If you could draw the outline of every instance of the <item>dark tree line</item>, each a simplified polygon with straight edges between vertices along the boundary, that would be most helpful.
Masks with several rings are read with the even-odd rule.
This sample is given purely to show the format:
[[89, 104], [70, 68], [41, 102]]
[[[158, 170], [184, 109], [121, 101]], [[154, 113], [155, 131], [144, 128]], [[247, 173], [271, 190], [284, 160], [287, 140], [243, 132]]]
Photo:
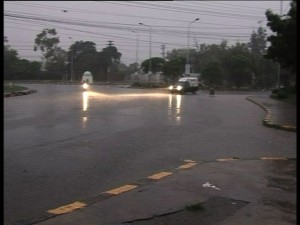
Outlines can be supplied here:
[[30, 61], [25, 59], [20, 59], [16, 50], [12, 49], [11, 48], [8, 44], [8, 41], [6, 37], [4, 37], [4, 57], [3, 61], [4, 65], [4, 80], [25, 79], [36, 79], [40, 76], [41, 72], [41, 62], [34, 61]]
[[[249, 44], [237, 42], [234, 46], [228, 46], [227, 41], [223, 40], [220, 44], [214, 44], [210, 45], [202, 44], [195, 50], [191, 51], [192, 72], [200, 74], [200, 79], [206, 86], [216, 86], [241, 88], [243, 86], [255, 88], [271, 88], [276, 84], [277, 74], [277, 65], [273, 62], [263, 57], [266, 49], [266, 38], [265, 31], [260, 27], [257, 32], [254, 31], [251, 36]], [[167, 61], [165, 62], [164, 73], [168, 75], [171, 80], [177, 79], [184, 71], [186, 49], [177, 49], [167, 54]]]
[[71, 77], [71, 73], [73, 73], [73, 80], [81, 80], [81, 77], [84, 71], [91, 71], [96, 81], [107, 81], [110, 79], [120, 79], [116, 69], [119, 65], [121, 54], [116, 47], [111, 44], [107, 47], [103, 48], [101, 52], [97, 51], [95, 43], [90, 41], [77, 41], [71, 45], [68, 51], [63, 50], [58, 46], [59, 42], [59, 38], [56, 33], [55, 29], [44, 29], [41, 33], [36, 36], [34, 49], [35, 51], [40, 50], [43, 54], [47, 72], [53, 79], [60, 79], [63, 77]]

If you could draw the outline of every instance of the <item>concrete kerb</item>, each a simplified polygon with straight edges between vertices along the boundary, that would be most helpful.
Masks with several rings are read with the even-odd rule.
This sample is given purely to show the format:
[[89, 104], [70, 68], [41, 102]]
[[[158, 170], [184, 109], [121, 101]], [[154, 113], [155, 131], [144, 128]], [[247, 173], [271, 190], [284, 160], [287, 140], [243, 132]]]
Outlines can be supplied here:
[[262, 122], [263, 125], [267, 127], [283, 130], [287, 131], [296, 132], [297, 132], [297, 128], [296, 127], [283, 125], [277, 124], [271, 122], [271, 110], [270, 110], [263, 105], [257, 102], [249, 97], [246, 97], [247, 100], [252, 102], [260, 107], [267, 113], [265, 118]]
[[37, 90], [31, 89], [32, 90], [20, 91], [8, 93], [4, 93], [4, 97], [10, 97], [17, 96], [26, 95], [37, 92]]

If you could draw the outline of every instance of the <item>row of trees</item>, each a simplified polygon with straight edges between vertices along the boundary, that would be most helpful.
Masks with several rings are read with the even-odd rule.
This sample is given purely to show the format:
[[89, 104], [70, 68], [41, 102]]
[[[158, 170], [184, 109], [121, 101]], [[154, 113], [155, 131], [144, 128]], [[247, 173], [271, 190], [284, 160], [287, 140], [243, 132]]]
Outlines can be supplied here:
[[[282, 17], [269, 11], [266, 12], [266, 16], [269, 22], [267, 24], [275, 34], [267, 37], [266, 30], [261, 27], [252, 33], [249, 43], [236, 43], [230, 47], [225, 39], [219, 44], [208, 45], [204, 44], [198, 45], [196, 42], [196, 49], [190, 51], [190, 59], [192, 66], [192, 72], [200, 73], [202, 81], [207, 85], [234, 86], [238, 88], [244, 86], [250, 86], [260, 88], [269, 88], [275, 85], [278, 80], [278, 61], [281, 66], [281, 75], [280, 80], [282, 84], [288, 85], [291, 81], [295, 81], [296, 67], [296, 1], [292, 0], [291, 8], [288, 14]], [[65, 50], [59, 47], [60, 39], [55, 29], [45, 29], [38, 34], [35, 40], [34, 50], [42, 52], [44, 63], [20, 59], [16, 51], [11, 49], [6, 38], [4, 40], [5, 44], [4, 55], [4, 79], [50, 79], [55, 80], [70, 79], [72, 68], [75, 80], [80, 80], [83, 72], [87, 70], [91, 71], [96, 81], [103, 81], [122, 80], [131, 73], [135, 72], [138, 65], [133, 63], [128, 67], [120, 62], [122, 54], [118, 50], [111, 42], [104, 48], [100, 51], [97, 51], [95, 43], [88, 41], [77, 41], [71, 45], [69, 49]], [[158, 57], [151, 58], [152, 72], [163, 71], [169, 81], [177, 79], [184, 71], [186, 60], [187, 49], [175, 49], [167, 53], [166, 59]], [[149, 59], [146, 59], [141, 65], [144, 72], [148, 72]], [[272, 44], [267, 48], [267, 40]]]
[[55, 29], [45, 29], [40, 33], [38, 34], [35, 40], [34, 51], [42, 51], [42, 62], [34, 61], [29, 61], [25, 59], [20, 59], [16, 50], [12, 49], [8, 44], [8, 40], [4, 36], [4, 79], [8, 80], [25, 79], [41, 79], [62, 80], [71, 78], [71, 73], [73, 73], [73, 80], [81, 80], [81, 77], [84, 71], [91, 71], [94, 76], [94, 79], [100, 81], [119, 80], [124, 79], [126, 72], [126, 65], [120, 63], [121, 54], [111, 43], [100, 52], [97, 51], [95, 43], [88, 41], [77, 41], [71, 45], [68, 51], [65, 50], [59, 47], [59, 37]]
[[[218, 44], [207, 45], [205, 44], [200, 45], [198, 49], [191, 52], [191, 60], [193, 67], [191, 72], [201, 73], [201, 79], [206, 85], [213, 86], [234, 86], [238, 88], [244, 86], [262, 88], [269, 88], [275, 85], [277, 80], [278, 69], [277, 64], [263, 57], [263, 53], [264, 49], [262, 44], [266, 44], [261, 35], [259, 35], [263, 28], [259, 28], [258, 33], [254, 32], [251, 38], [251, 42], [247, 44], [243, 43], [237, 43], [232, 46], [228, 46], [225, 40]], [[167, 55], [167, 59], [164, 63], [163, 70], [164, 74], [168, 74], [171, 80], [176, 80], [178, 76], [184, 73], [184, 66], [186, 62], [185, 58], [186, 50], [182, 49], [174, 50]], [[155, 61], [161, 64], [159, 60]], [[147, 67], [147, 63], [143, 66]]]
[[[269, 10], [266, 11], [266, 16], [268, 21], [267, 25], [275, 33], [267, 38], [266, 30], [259, 26], [258, 31], [253, 31], [249, 43], [237, 43], [232, 46], [228, 46], [225, 39], [219, 44], [207, 45], [205, 44], [197, 45], [197, 49], [190, 53], [194, 72], [201, 73], [201, 78], [205, 84], [215, 86], [219, 85], [234, 86], [238, 88], [242, 86], [251, 86], [255, 88], [269, 88], [280, 84], [286, 86], [291, 86], [296, 87], [296, 27], [296, 19], [297, 15], [296, 0], [293, 0], [290, 5], [291, 7], [288, 13], [282, 16], [276, 14]], [[175, 49], [168, 53], [166, 59], [158, 58], [152, 59], [152, 70], [156, 71], [162, 69], [164, 73], [169, 76], [171, 80], [177, 79], [179, 75], [184, 73], [185, 58], [187, 53], [187, 49]], [[142, 66], [148, 71], [148, 60], [143, 62]], [[271, 43], [267, 48], [267, 41]]]
[[42, 52], [47, 73], [52, 79], [60, 79], [69, 73], [71, 77], [70, 70], [74, 74], [72, 78], [75, 80], [80, 80], [84, 71], [91, 71], [94, 76], [95, 80], [99, 80], [108, 81], [108, 73], [116, 71], [120, 61], [121, 55], [117, 48], [110, 43], [106, 48], [103, 48], [101, 52], [97, 51], [95, 43], [88, 41], [77, 41], [70, 46], [69, 51], [66, 51], [59, 47], [59, 38], [55, 29], [44, 29], [41, 33], [36, 36], [34, 49], [35, 51], [39, 50]]
[[20, 59], [16, 50], [12, 49], [8, 44], [8, 41], [6, 37], [4, 37], [4, 80], [26, 79], [36, 79], [39, 75], [41, 72], [40, 67], [41, 69], [41, 62], [34, 61], [30, 61], [25, 59]]

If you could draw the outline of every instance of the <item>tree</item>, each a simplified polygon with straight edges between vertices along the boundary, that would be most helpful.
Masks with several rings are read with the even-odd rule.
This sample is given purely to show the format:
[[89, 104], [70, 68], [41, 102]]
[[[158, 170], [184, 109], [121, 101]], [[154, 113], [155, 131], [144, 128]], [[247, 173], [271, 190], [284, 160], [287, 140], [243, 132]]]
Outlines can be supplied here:
[[[109, 45], [108, 47], [104, 48], [100, 54], [100, 59], [102, 62], [104, 70], [104, 79], [105, 81], [109, 81], [109, 77], [108, 77], [110, 72], [116, 70], [117, 65], [119, 64], [120, 60], [122, 54], [119, 52], [115, 46]], [[111, 79], [112, 74], [109, 75], [111, 75], [110, 77]]]
[[[194, 63], [194, 67], [196, 72], [204, 73], [203, 72], [203, 71], [209, 62], [213, 61], [217, 59], [221, 62], [225, 61], [223, 60], [227, 57], [226, 53], [227, 54], [228, 47], [227, 46], [227, 41], [223, 40], [220, 45], [214, 44], [210, 45], [202, 44], [200, 46], [199, 51], [194, 54], [194, 59], [195, 57]], [[223, 67], [223, 65], [220, 66]]]
[[170, 52], [167, 52], [167, 56], [165, 57], [169, 60], [172, 60], [176, 58], [184, 58], [185, 60], [187, 53], [187, 49], [174, 49]]
[[282, 68], [290, 69], [292, 72], [296, 72], [296, 68], [297, 64], [296, 59], [296, 48], [297, 50], [296, 42], [296, 38], [297, 24], [296, 19], [297, 17], [296, 0], [293, 0], [290, 5], [291, 7], [287, 15], [281, 16], [274, 13], [270, 10], [266, 10], [266, 16], [268, 21], [267, 26], [269, 26], [272, 31], [276, 33], [276, 35], [270, 35], [267, 39], [271, 44], [267, 50], [266, 58], [271, 59], [277, 62], [279, 62]]
[[262, 55], [265, 53], [267, 41], [266, 40], [267, 33], [266, 35], [266, 29], [259, 27], [256, 33], [254, 30], [252, 34], [251, 33], [250, 43], [248, 44], [250, 49], [252, 53], [258, 55]]
[[19, 59], [17, 63], [17, 71], [15, 71], [15, 77], [18, 79], [23, 80], [30, 79], [30, 80], [34, 79], [38, 79], [41, 73], [41, 69], [40, 71], [41, 66], [41, 62], [34, 61], [30, 61], [26, 59]]
[[251, 59], [248, 57], [242, 54], [232, 54], [229, 59], [228, 62], [229, 73], [228, 80], [235, 84], [236, 88], [240, 88], [242, 85], [251, 83], [251, 77], [252, 73], [251, 68]]
[[66, 51], [61, 48], [58, 46], [59, 42], [59, 38], [55, 29], [44, 29], [41, 33], [37, 34], [37, 36], [35, 39], [34, 51], [40, 50], [42, 52], [44, 60], [45, 60], [45, 67], [47, 71], [44, 75], [49, 79], [63, 79], [66, 73], [66, 67], [65, 62], [66, 64], [67, 56]]
[[52, 79], [56, 79], [58, 80], [63, 79], [63, 78], [67, 72], [66, 63], [67, 56], [67, 52], [59, 47], [55, 47], [54, 50], [53, 55], [50, 61], [48, 61], [47, 65], [48, 73]]
[[[93, 74], [95, 75], [98, 70], [99, 66], [98, 64], [103, 62], [98, 60], [98, 53], [96, 49], [96, 45], [94, 42], [86, 41], [76, 41], [75, 43], [70, 46], [68, 54], [68, 60], [70, 63], [73, 59], [73, 72], [75, 75], [74, 79], [76, 80], [80, 80], [82, 75], [85, 71], [89, 71]], [[70, 71], [71, 67], [67, 70]], [[71, 62], [69, 65], [71, 66]]]
[[115, 63], [119, 63], [120, 61], [121, 55], [122, 55], [115, 46], [110, 45], [110, 46], [107, 47], [102, 50], [102, 52], [106, 53], [110, 62], [112, 62], [109, 64]]
[[59, 43], [59, 37], [58, 37], [55, 29], [44, 29], [41, 33], [37, 34], [37, 36], [35, 40], [34, 51], [41, 50], [46, 61], [47, 62], [53, 61], [54, 53], [58, 43]]
[[223, 64], [225, 71], [225, 77], [227, 81], [228, 82], [236, 86], [236, 88], [239, 88], [244, 85], [248, 86], [251, 84], [253, 71], [252, 56], [247, 44], [237, 42], [236, 44], [229, 49], [228, 50], [226, 58], [223, 60]]
[[253, 86], [256, 88], [261, 88], [268, 89], [274, 87], [276, 84], [277, 79], [278, 69], [276, 64], [270, 60], [266, 59], [263, 57], [255, 57], [253, 60]]
[[222, 67], [221, 61], [219, 59], [215, 58], [214, 58], [206, 64], [202, 72], [202, 78], [206, 84], [215, 86], [216, 85], [221, 85], [223, 80]]
[[175, 57], [170, 60], [166, 61], [163, 67], [163, 73], [172, 80], [170, 81], [172, 82], [176, 82], [174, 81], [178, 79], [184, 72], [184, 66], [186, 61], [185, 57], [181, 56], [180, 56], [176, 58]]
[[259, 27], [256, 33], [254, 30], [250, 38], [250, 43], [249, 41], [248, 45], [252, 54], [251, 56], [252, 58], [252, 68], [253, 72], [252, 77], [252, 86], [255, 88], [269, 88], [275, 85], [276, 81], [277, 73], [277, 67], [275, 63], [268, 59], [264, 58], [265, 52], [266, 54], [267, 37], [266, 30], [261, 27]]
[[17, 70], [17, 63], [19, 59], [17, 51], [13, 49], [11, 49], [9, 45], [5, 44], [6, 43], [8, 43], [8, 41], [7, 37], [4, 37], [4, 77], [5, 80], [16, 79], [15, 74]]
[[[158, 72], [162, 71], [162, 69], [165, 63], [165, 60], [163, 58], [159, 57], [153, 57], [152, 59], [151, 57], [152, 72]], [[144, 60], [141, 65], [145, 72], [148, 73], [149, 71], [149, 59], [145, 60]]]

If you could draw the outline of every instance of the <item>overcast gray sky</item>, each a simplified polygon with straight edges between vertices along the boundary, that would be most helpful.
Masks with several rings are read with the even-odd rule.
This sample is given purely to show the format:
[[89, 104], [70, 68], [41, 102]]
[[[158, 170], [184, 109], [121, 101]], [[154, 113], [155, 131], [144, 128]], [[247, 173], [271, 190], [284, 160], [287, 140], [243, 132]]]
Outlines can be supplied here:
[[[219, 44], [224, 38], [231, 44], [238, 42], [249, 42], [252, 31], [257, 29], [260, 25], [266, 28], [270, 32], [266, 24], [265, 10], [270, 9], [277, 14], [284, 14], [288, 12], [290, 7], [290, 1], [247, 1], [242, 1], [106, 1], [4, 1], [4, 34], [8, 39], [8, 43], [12, 48], [17, 50], [21, 58], [40, 61], [41, 53], [33, 51], [34, 41], [36, 35], [46, 28], [55, 28], [60, 38], [60, 47], [67, 50], [72, 42], [79, 41], [93, 41], [96, 45], [99, 52], [108, 45], [108, 41], [113, 41], [113, 43], [122, 54], [121, 61], [128, 65], [135, 62], [138, 58], [139, 64], [150, 56], [150, 32], [151, 34], [151, 57], [162, 57], [164, 44], [165, 53], [174, 49], [187, 48], [188, 42], [187, 33], [190, 25], [189, 47], [194, 49], [197, 44]], [[192, 23], [196, 18], [200, 19]], [[146, 24], [144, 26], [138, 23]]]

